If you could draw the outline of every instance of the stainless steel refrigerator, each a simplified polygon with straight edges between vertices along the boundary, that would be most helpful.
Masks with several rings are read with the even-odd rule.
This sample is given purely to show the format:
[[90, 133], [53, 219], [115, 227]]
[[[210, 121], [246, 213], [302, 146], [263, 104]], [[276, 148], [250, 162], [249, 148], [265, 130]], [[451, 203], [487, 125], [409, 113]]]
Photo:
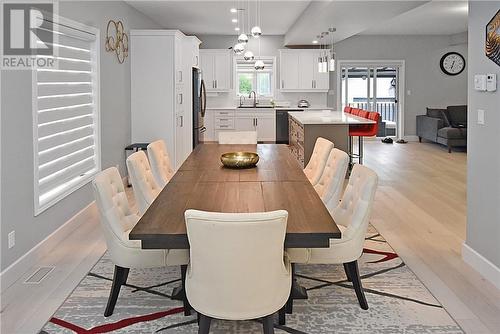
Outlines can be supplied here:
[[206, 130], [204, 123], [204, 119], [206, 107], [206, 93], [204, 81], [202, 79], [202, 71], [198, 68], [192, 68], [192, 82], [193, 86], [192, 90], [193, 98], [193, 119], [193, 149], [203, 141], [203, 134]]

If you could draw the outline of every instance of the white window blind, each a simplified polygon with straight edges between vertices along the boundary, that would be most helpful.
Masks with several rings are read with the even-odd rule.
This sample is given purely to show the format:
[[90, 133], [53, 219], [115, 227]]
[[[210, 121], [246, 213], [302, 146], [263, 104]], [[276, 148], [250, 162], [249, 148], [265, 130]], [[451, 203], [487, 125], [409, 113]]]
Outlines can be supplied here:
[[35, 216], [41, 212], [91, 180], [100, 167], [99, 136], [99, 60], [98, 29], [60, 18], [54, 29], [57, 36], [54, 40], [54, 53], [57, 67], [52, 69], [42, 68], [34, 68], [33, 73], [34, 132]]

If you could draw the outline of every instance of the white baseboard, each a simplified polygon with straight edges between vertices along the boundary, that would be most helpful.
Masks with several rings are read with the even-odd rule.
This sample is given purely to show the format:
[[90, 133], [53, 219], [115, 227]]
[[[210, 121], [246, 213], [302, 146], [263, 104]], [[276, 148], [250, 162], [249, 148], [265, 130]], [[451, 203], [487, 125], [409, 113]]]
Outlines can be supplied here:
[[87, 206], [39, 243], [33, 248], [5, 269], [0, 274], [0, 292], [4, 292], [9, 287], [18, 280], [43, 257], [53, 250], [56, 246], [83, 223], [91, 219], [97, 219], [98, 217], [97, 207], [94, 201]]
[[462, 246], [462, 256], [463, 260], [499, 289], [500, 289], [500, 269], [491, 262], [469, 246], [464, 242]]
[[419, 141], [419, 137], [415, 135], [406, 135], [408, 136], [404, 136], [404, 139], [409, 142], [415, 142]]

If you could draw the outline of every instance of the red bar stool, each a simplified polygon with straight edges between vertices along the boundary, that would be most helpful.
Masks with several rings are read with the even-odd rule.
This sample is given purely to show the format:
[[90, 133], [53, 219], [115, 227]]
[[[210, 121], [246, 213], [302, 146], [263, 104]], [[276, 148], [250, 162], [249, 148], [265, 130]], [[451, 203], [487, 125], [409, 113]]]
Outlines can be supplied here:
[[[376, 136], [378, 129], [378, 123], [381, 115], [377, 112], [371, 112], [364, 110], [360, 110], [357, 116], [369, 119], [376, 122], [373, 124], [361, 125], [349, 126], [349, 149], [350, 163], [351, 167], [353, 158], [357, 158], [359, 163], [359, 164], [363, 164], [363, 137], [367, 137]], [[358, 137], [358, 154], [353, 153], [353, 137]]]
[[352, 107], [348, 106], [347, 105], [344, 109], [344, 113], [346, 113], [350, 114], [352, 111]]

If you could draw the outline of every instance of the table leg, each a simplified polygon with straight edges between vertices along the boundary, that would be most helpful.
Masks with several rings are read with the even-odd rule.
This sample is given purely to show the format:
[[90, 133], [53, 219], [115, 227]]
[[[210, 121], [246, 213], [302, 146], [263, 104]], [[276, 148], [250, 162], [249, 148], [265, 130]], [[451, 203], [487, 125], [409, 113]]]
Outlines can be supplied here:
[[178, 300], [183, 302], [184, 311], [184, 315], [187, 316], [191, 315], [191, 310], [192, 308], [187, 299], [187, 297], [185, 291], [185, 281], [186, 277], [187, 265], [181, 265], [181, 283], [182, 285], [173, 289], [172, 298], [174, 300]]

